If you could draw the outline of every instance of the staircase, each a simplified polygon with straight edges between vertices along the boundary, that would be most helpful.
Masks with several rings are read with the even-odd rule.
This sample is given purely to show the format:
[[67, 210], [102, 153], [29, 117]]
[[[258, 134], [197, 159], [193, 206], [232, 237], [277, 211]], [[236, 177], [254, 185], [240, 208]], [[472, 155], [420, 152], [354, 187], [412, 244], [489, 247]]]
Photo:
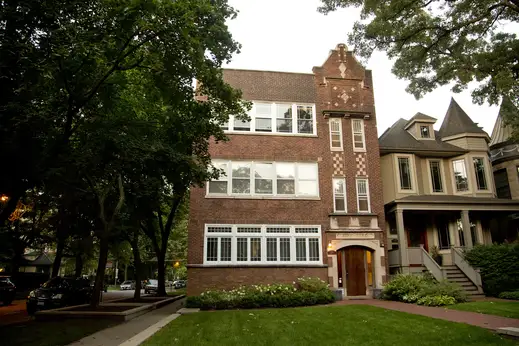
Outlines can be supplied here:
[[468, 300], [473, 300], [477, 298], [484, 298], [486, 295], [479, 293], [477, 286], [455, 265], [449, 266], [443, 266], [442, 268], [446, 275], [446, 279], [451, 282], [454, 282], [460, 285], [467, 294]]

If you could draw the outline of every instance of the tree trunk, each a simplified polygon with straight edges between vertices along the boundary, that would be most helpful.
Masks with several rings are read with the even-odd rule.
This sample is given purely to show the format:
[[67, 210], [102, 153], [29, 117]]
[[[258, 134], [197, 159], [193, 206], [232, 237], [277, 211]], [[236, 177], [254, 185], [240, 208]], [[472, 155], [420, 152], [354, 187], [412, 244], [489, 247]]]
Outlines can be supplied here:
[[157, 278], [158, 280], [158, 288], [157, 295], [160, 296], [165, 296], [167, 295], [165, 287], [165, 258], [166, 252], [164, 248], [162, 251], [157, 251], [158, 276]]
[[84, 264], [82, 255], [80, 253], [76, 255], [75, 266], [75, 277], [81, 277]]
[[108, 239], [105, 237], [101, 237], [100, 242], [99, 260], [96, 275], [95, 284], [90, 303], [91, 307], [98, 307], [100, 302], [100, 296], [104, 286], [104, 277], [105, 271], [108, 255], [109, 248]]
[[51, 277], [55, 277], [58, 276], [63, 256], [63, 252], [65, 245], [65, 240], [63, 236], [62, 237], [60, 233], [58, 230], [57, 239], [57, 245], [55, 258], [53, 264]]
[[141, 280], [142, 282], [141, 274], [142, 264], [140, 256], [140, 252], [138, 246], [138, 235], [135, 235], [131, 242], [133, 253], [134, 259], [135, 275], [135, 279], [136, 283], [135, 286], [134, 299], [136, 300], [140, 299], [141, 291], [142, 287], [141, 286]]

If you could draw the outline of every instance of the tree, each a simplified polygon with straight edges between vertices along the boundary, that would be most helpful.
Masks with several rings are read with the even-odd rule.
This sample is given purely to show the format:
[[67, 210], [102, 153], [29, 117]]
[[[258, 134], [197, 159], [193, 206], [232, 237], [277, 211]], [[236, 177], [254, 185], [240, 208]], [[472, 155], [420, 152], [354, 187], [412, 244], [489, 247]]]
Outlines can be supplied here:
[[[468, 88], [470, 83], [476, 81], [478, 86], [471, 91], [474, 102], [496, 104], [505, 97], [519, 105], [519, 39], [516, 34], [505, 30], [502, 24], [519, 22], [519, 0], [485, 0], [481, 1], [463, 0], [456, 1], [442, 0], [386, 0], [382, 1], [342, 0], [323, 0], [319, 11], [326, 14], [340, 7], [362, 7], [361, 20], [354, 24], [353, 31], [349, 36], [349, 43], [354, 45], [357, 53], [363, 58], [369, 58], [374, 50], [385, 51], [389, 58], [395, 59], [392, 71], [397, 77], [409, 81], [407, 91], [418, 98], [440, 86], [453, 83], [452, 91], [458, 92]], [[508, 113], [509, 118], [518, 115]], [[519, 127], [515, 127], [518, 134]]]

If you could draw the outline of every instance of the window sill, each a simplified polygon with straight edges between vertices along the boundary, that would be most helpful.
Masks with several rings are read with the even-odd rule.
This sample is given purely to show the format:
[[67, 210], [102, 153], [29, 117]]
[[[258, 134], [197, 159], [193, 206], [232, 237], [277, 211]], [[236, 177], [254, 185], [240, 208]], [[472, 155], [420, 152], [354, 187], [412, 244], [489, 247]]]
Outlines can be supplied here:
[[332, 212], [334, 213], [330, 213], [329, 216], [377, 216], [377, 214], [373, 213], [364, 212], [356, 213], [338, 212]]
[[287, 133], [282, 133], [262, 132], [240, 131], [224, 131], [225, 134], [232, 135], [250, 135], [269, 136], [273, 136], [294, 137], [301, 137], [316, 138], [319, 136], [315, 134]]
[[366, 153], [366, 149], [354, 149], [353, 152], [360, 153]]
[[342, 152], [344, 151], [343, 148], [335, 148], [331, 147], [331, 151], [334, 152]]
[[329, 266], [325, 264], [308, 264], [303, 263], [299, 264], [188, 264], [187, 267], [190, 268], [326, 268]]
[[217, 195], [206, 195], [205, 198], [208, 199], [240, 199], [263, 200], [307, 200], [318, 201], [322, 199], [319, 196], [315, 197], [307, 197], [301, 196], [297, 197], [287, 196], [239, 196]]

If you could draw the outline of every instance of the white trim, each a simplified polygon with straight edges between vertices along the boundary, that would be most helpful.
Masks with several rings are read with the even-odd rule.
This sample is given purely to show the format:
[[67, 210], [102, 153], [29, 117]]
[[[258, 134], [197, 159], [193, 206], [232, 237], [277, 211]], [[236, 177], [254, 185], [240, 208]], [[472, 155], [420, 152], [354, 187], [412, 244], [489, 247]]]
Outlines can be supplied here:
[[[340, 118], [330, 118], [329, 121], [329, 129], [330, 143], [330, 147], [331, 151], [343, 151], [343, 144], [342, 123], [342, 119]], [[338, 132], [338, 133], [340, 140], [340, 147], [333, 147], [332, 134]], [[334, 123], [338, 124], [339, 131], [333, 131], [332, 128], [332, 124], [335, 124]]]
[[[454, 194], [458, 195], [462, 195], [471, 194], [472, 192], [471, 176], [470, 171], [472, 171], [468, 165], [467, 164], [467, 158], [465, 154], [464, 156], [456, 158], [449, 160], [450, 171], [451, 175], [451, 179], [453, 191]], [[457, 189], [455, 176], [454, 171], [454, 162], [456, 161], [463, 161], [465, 166], [465, 172], [467, 176], [467, 190], [463, 191], [458, 191]]]
[[[356, 181], [356, 187], [357, 207], [357, 212], [360, 213], [371, 213], [370, 195], [369, 188], [369, 182], [367, 178], [357, 178]], [[366, 211], [361, 211], [359, 207], [360, 203], [359, 202], [359, 181], [365, 181], [366, 187], [367, 202], [368, 206], [368, 210]]]
[[[243, 266], [288, 264], [296, 266], [299, 265], [318, 264], [322, 264], [323, 259], [322, 238], [321, 225], [311, 225], [245, 224], [205, 224], [204, 229], [204, 239], [203, 264], [208, 266], [215, 265]], [[250, 238], [261, 238], [261, 261], [251, 261]], [[217, 261], [207, 261], [207, 242], [208, 238], [218, 238], [217, 257]], [[221, 252], [221, 238], [231, 238], [231, 261], [221, 261], [220, 250]], [[267, 238], [273, 238], [278, 239], [277, 244], [277, 261], [267, 261]], [[237, 260], [237, 238], [247, 238], [247, 261], [241, 261]], [[290, 261], [280, 261], [280, 238], [286, 238], [290, 239]], [[297, 261], [296, 256], [296, 239], [306, 239], [306, 261]], [[318, 239], [318, 260], [311, 261], [309, 256], [310, 254], [310, 239]], [[230, 227], [232, 232], [208, 232], [208, 227]], [[282, 233], [267, 233], [267, 229], [272, 227], [276, 228], [289, 228], [288, 232]], [[316, 229], [316, 232], [310, 233], [296, 233], [296, 228], [309, 228]], [[238, 228], [261, 228], [260, 232], [242, 232], [238, 233]]]
[[[492, 187], [490, 183], [490, 174], [489, 176], [490, 171], [488, 163], [488, 155], [483, 154], [479, 155], [475, 154], [472, 154], [468, 156], [471, 163], [472, 163], [471, 170], [473, 174], [474, 180], [474, 184], [475, 192], [489, 193], [493, 193]], [[485, 172], [484, 171], [486, 185], [486, 189], [479, 189], [478, 186], [477, 176], [476, 171], [474, 165], [474, 159], [477, 159], [475, 158], [482, 159], [483, 161], [483, 165]]]
[[[426, 159], [428, 182], [429, 180], [429, 186], [431, 194], [442, 195], [448, 194], [447, 193], [445, 174], [445, 170], [443, 166], [443, 161], [441, 158], [435, 159], [428, 158]], [[440, 175], [442, 187], [442, 191], [440, 192], [435, 192], [433, 188], [431, 172], [431, 168], [430, 163], [433, 162], [439, 162]]]
[[[407, 194], [413, 194], [417, 192], [416, 188], [417, 186], [416, 176], [417, 171], [413, 154], [395, 154], [394, 157], [397, 185], [397, 189], [398, 193]], [[407, 158], [408, 160], [411, 186], [411, 189], [402, 189], [401, 184], [400, 173], [399, 158]]]
[[[334, 212], [339, 213], [347, 213], [348, 208], [347, 207], [347, 200], [346, 196], [347, 196], [346, 186], [346, 182], [344, 178], [332, 178], [332, 186], [333, 198]], [[345, 210], [337, 210], [336, 203], [335, 180], [336, 181], [342, 181], [344, 189], [343, 194], [343, 198], [344, 202]]]
[[[319, 168], [317, 162], [291, 162], [269, 161], [254, 161], [232, 160], [227, 160], [215, 159], [212, 164], [227, 164], [226, 177], [221, 176], [217, 181], [227, 181], [227, 193], [210, 193], [209, 190], [211, 181], [206, 184], [206, 198], [247, 198], [270, 199], [301, 199], [320, 199], [319, 178]], [[249, 193], [232, 193], [232, 167], [233, 163], [246, 164], [250, 165], [250, 174], [248, 178], [250, 183], [250, 189]], [[273, 173], [271, 177], [272, 183], [272, 193], [267, 193], [263, 194], [255, 192], [255, 168], [257, 164], [272, 164]], [[292, 180], [277, 177], [277, 165], [290, 164], [294, 166], [294, 194], [280, 194], [277, 190], [277, 180]], [[304, 181], [315, 182], [316, 188], [316, 195], [299, 194], [299, 184]], [[312, 167], [314, 170], [315, 179], [303, 179], [299, 178], [299, 171], [302, 166]]]
[[460, 138], [467, 137], [477, 137], [484, 138], [490, 140], [489, 136], [487, 134], [475, 133], [460, 133], [462, 134], [458, 134], [441, 138], [442, 141], [448, 141]]
[[[227, 125], [227, 130], [223, 130], [227, 134], [272, 135], [280, 135], [287, 136], [285, 135], [296, 136], [313, 137], [317, 136], [317, 126], [316, 107], [314, 103], [298, 102], [276, 102], [261, 100], [252, 100], [253, 106], [248, 114], [250, 118], [250, 131], [246, 131], [234, 130], [234, 122], [235, 118], [234, 115], [230, 115]], [[291, 117], [292, 124], [292, 128], [291, 132], [277, 132], [277, 105], [283, 105], [283, 104], [291, 106], [292, 118]], [[305, 106], [312, 107], [312, 133], [298, 133], [298, 127], [297, 106]], [[271, 108], [270, 116], [264, 115], [259, 118], [271, 119], [271, 131], [256, 131], [256, 103], [270, 104]]]
[[[362, 119], [351, 119], [352, 142], [354, 152], [366, 152], [366, 142], [365, 137], [364, 120]], [[360, 127], [361, 129], [362, 140], [363, 144], [363, 148], [356, 148], [355, 145], [355, 138], [354, 123], [357, 121], [359, 121], [361, 125]]]

